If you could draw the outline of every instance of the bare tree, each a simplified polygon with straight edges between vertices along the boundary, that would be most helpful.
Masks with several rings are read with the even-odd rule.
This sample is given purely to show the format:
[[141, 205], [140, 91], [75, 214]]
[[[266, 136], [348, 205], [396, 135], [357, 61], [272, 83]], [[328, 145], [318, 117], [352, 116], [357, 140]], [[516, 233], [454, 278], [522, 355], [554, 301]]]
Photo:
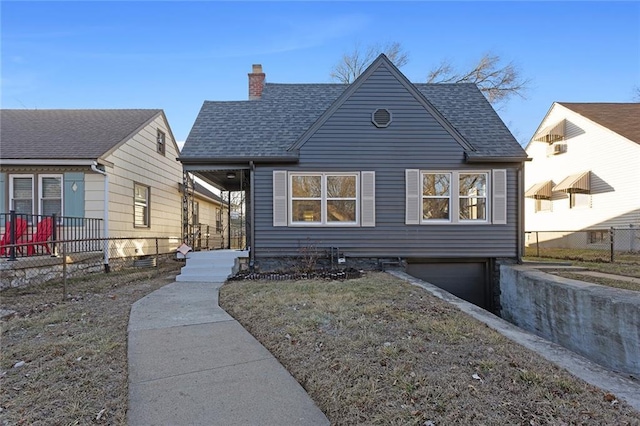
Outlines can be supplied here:
[[378, 44], [369, 45], [365, 50], [357, 43], [352, 51], [343, 55], [339, 63], [335, 65], [331, 72], [330, 76], [334, 80], [344, 84], [350, 84], [368, 67], [379, 54], [384, 53], [391, 62], [399, 68], [405, 65], [409, 60], [408, 53], [405, 52], [400, 43], [396, 42], [392, 42], [384, 45]]
[[[517, 66], [512, 62], [504, 64], [500, 56], [490, 52], [484, 54], [471, 70], [462, 72], [455, 69], [451, 62], [446, 59], [428, 73], [427, 83], [475, 83], [492, 104], [507, 100], [514, 95], [524, 98], [530, 81], [522, 76]], [[408, 63], [409, 57], [399, 42], [392, 42], [385, 45], [377, 44], [370, 45], [364, 50], [360, 45], [356, 45], [352, 51], [344, 54], [339, 62], [333, 68], [330, 75], [333, 80], [346, 84], [352, 83], [371, 63], [382, 52], [399, 68]], [[637, 96], [640, 97], [640, 91]]]
[[519, 70], [513, 62], [503, 64], [500, 56], [491, 53], [487, 53], [482, 56], [473, 69], [463, 72], [455, 70], [451, 63], [445, 60], [438, 66], [430, 71], [427, 78], [427, 83], [475, 83], [478, 87], [492, 104], [498, 102], [505, 101], [515, 94], [523, 98], [530, 80], [523, 78]]

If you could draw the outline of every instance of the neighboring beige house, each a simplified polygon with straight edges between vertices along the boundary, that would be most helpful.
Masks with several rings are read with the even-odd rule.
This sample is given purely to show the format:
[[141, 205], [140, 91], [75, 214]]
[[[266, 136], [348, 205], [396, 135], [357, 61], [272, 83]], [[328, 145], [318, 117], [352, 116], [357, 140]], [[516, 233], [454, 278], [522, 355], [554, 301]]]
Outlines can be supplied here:
[[[608, 244], [610, 227], [631, 229], [640, 228], [640, 194], [637, 189], [640, 178], [640, 103], [563, 103], [556, 102], [551, 107], [526, 149], [531, 160], [525, 167], [525, 231], [586, 231], [574, 236], [575, 245]], [[637, 231], [620, 232], [621, 238], [616, 238], [617, 249], [640, 249]], [[543, 237], [557, 239], [561, 233], [557, 232]], [[568, 237], [564, 237], [563, 244], [570, 246]]]
[[[0, 153], [0, 213], [6, 213], [10, 210], [26, 214], [103, 219], [108, 216], [108, 237], [130, 237], [134, 238], [163, 237], [163, 250], [172, 250], [182, 242], [183, 199], [180, 185], [183, 181], [182, 165], [176, 160], [180, 153], [164, 112], [160, 109], [56, 110], [26, 110], [1, 110]], [[215, 206], [221, 210], [222, 201], [203, 194], [198, 200], [201, 222], [215, 225]], [[156, 248], [137, 247], [134, 254], [145, 254]], [[121, 255], [129, 255], [128, 250], [119, 250]], [[101, 226], [100, 236], [104, 236], [105, 227]]]
[[193, 227], [192, 232], [194, 236], [193, 244], [195, 248], [202, 248], [215, 249], [226, 248], [228, 244], [227, 238], [228, 226], [228, 202], [223, 200], [220, 196], [207, 188], [202, 184], [197, 181], [193, 182], [193, 203], [191, 209], [193, 217], [191, 222]]

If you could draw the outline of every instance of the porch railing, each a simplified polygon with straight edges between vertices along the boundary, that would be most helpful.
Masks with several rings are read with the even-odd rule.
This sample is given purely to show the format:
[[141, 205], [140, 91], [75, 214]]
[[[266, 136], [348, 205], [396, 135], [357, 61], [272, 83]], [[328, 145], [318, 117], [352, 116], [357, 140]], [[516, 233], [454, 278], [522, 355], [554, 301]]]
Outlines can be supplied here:
[[58, 254], [57, 241], [71, 241], [68, 245], [68, 249], [77, 252], [89, 252], [103, 250], [98, 240], [102, 235], [102, 219], [49, 215], [38, 215], [18, 213], [14, 211], [6, 213], [0, 213], [0, 256], [12, 260], [21, 257], [40, 255], [50, 255], [54, 256]]

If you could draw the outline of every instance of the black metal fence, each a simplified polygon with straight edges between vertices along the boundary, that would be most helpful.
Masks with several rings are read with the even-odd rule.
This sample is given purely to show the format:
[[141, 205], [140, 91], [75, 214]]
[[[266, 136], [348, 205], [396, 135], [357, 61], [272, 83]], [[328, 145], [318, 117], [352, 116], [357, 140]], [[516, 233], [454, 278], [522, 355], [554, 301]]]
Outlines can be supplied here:
[[13, 260], [22, 257], [28, 257], [40, 255], [58, 255], [60, 240], [68, 243], [68, 249], [74, 252], [88, 252], [100, 250], [100, 246], [97, 241], [102, 235], [102, 219], [73, 217], [52, 215], [38, 215], [17, 213], [13, 210], [8, 213], [0, 213], [0, 256]]
[[[56, 240], [56, 254], [42, 256], [19, 256], [12, 260], [10, 258], [0, 259], [0, 290], [15, 287], [22, 287], [51, 282], [65, 282], [69, 279], [83, 277], [89, 274], [95, 274], [96, 279], [118, 282], [126, 275], [138, 273], [147, 276], [166, 270], [176, 270], [184, 264], [176, 260], [176, 249], [182, 242], [173, 238], [120, 238], [76, 240]], [[23, 243], [8, 247], [26, 251], [32, 243]], [[95, 250], [85, 250], [92, 246]]]
[[531, 257], [549, 258], [604, 262], [623, 262], [640, 264], [640, 227], [630, 226], [591, 230], [573, 231], [531, 231], [525, 232], [525, 255]]
[[186, 243], [195, 250], [201, 250], [220, 249], [226, 247], [226, 242], [223, 235], [223, 230], [217, 226], [199, 223], [191, 226], [191, 235], [194, 241], [189, 241]]

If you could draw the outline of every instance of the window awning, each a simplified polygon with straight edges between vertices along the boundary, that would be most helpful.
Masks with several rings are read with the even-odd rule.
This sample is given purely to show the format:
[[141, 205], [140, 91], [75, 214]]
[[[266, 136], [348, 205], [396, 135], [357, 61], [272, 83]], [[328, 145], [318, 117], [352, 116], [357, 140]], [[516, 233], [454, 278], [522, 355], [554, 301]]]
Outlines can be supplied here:
[[536, 199], [549, 199], [551, 198], [553, 182], [551, 180], [537, 183], [530, 188], [525, 192], [525, 197]]
[[551, 143], [563, 140], [565, 136], [565, 128], [566, 120], [563, 119], [559, 122], [555, 124], [546, 127], [541, 130], [535, 134], [533, 140], [538, 141], [544, 142]]
[[553, 191], [561, 191], [569, 193], [590, 193], [590, 171], [580, 173], [569, 176], [561, 181], [559, 184], [553, 187]]

